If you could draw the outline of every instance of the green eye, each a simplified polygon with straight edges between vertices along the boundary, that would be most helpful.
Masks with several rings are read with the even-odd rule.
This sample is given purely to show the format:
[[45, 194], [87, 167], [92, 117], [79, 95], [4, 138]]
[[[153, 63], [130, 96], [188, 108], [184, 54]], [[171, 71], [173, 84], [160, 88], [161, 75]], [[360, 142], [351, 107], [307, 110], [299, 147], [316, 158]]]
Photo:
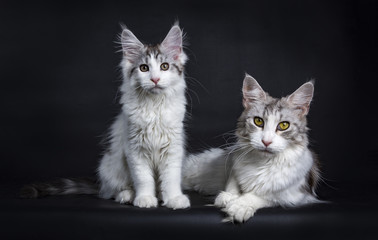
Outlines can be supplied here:
[[255, 117], [254, 120], [255, 125], [259, 127], [263, 127], [264, 126], [264, 122], [262, 118], [258, 117]]
[[145, 72], [149, 71], [149, 69], [148, 65], [144, 64], [140, 65], [140, 71]]
[[277, 127], [278, 130], [283, 131], [288, 129], [290, 125], [290, 123], [285, 121], [284, 122], [280, 122]]
[[165, 71], [169, 69], [169, 64], [167, 63], [162, 63], [160, 67], [161, 69], [161, 70]]

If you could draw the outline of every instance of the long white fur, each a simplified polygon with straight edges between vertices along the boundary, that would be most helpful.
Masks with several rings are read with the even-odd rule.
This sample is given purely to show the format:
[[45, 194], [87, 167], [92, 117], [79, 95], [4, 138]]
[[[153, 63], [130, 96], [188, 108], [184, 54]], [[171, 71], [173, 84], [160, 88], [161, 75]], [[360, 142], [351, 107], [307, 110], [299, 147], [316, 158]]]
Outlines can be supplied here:
[[[278, 116], [274, 114], [269, 116], [263, 129], [255, 132], [245, 139], [241, 136], [233, 146], [227, 149], [212, 149], [199, 154], [189, 155], [184, 163], [183, 170], [183, 189], [194, 190], [204, 194], [211, 195], [218, 194], [213, 205], [221, 208], [229, 216], [224, 220], [231, 221], [244, 222], [254, 215], [257, 209], [273, 206], [297, 206], [310, 203], [319, 202], [314, 194], [304, 190], [307, 185], [307, 176], [314, 163], [313, 155], [307, 147], [307, 139], [303, 139], [303, 144], [290, 144], [277, 133]], [[247, 75], [244, 81], [244, 94], [245, 98], [243, 103], [246, 108], [260, 98], [266, 98], [265, 94], [254, 78]], [[306, 115], [312, 97], [313, 87], [312, 83], [306, 83], [288, 98], [294, 104], [303, 105]], [[262, 140], [273, 142], [267, 147], [263, 145]], [[263, 151], [268, 149], [268, 153]]]
[[[121, 203], [131, 203], [135, 206], [143, 208], [157, 207], [159, 198], [163, 201], [164, 206], [174, 209], [186, 208], [190, 206], [189, 200], [181, 191], [181, 171], [184, 148], [185, 136], [183, 123], [186, 103], [185, 92], [186, 85], [183, 74], [170, 71], [160, 71], [160, 63], [151, 55], [149, 66], [150, 72], [141, 72], [138, 67], [130, 78], [131, 68], [135, 66], [139, 54], [145, 47], [128, 29], [124, 29], [121, 38], [124, 54], [121, 64], [124, 79], [121, 87], [122, 97], [120, 101], [122, 105], [122, 111], [116, 119], [110, 130], [110, 147], [102, 159], [98, 170], [100, 181], [100, 196], [104, 198], [114, 198]], [[171, 57], [174, 63], [184, 65], [187, 58], [182, 49], [182, 33], [178, 25], [174, 25], [163, 42], [165, 50]], [[160, 78], [158, 85], [160, 89], [155, 89], [155, 84], [149, 79]]]

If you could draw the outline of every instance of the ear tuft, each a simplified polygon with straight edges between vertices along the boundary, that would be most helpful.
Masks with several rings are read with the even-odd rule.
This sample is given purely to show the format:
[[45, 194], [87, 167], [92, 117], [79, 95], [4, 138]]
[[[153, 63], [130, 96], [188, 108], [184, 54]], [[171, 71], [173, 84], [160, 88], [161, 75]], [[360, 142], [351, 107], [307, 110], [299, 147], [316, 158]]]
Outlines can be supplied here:
[[242, 87], [243, 95], [243, 105], [246, 109], [249, 104], [250, 104], [257, 101], [263, 101], [266, 99], [266, 95], [264, 91], [255, 79], [251, 76], [246, 73], [243, 83], [243, 89]]
[[161, 44], [161, 47], [164, 52], [169, 56], [176, 60], [181, 56], [183, 44], [183, 35], [177, 21], [176, 21]]
[[139, 57], [144, 46], [136, 37], [131, 31], [124, 26], [123, 25], [123, 30], [120, 37], [121, 41], [122, 48], [124, 55], [128, 61], [133, 62]]
[[310, 104], [312, 100], [314, 91], [314, 86], [313, 81], [311, 81], [304, 84], [288, 97], [288, 102], [295, 107], [302, 110], [302, 115], [307, 115], [309, 111]]

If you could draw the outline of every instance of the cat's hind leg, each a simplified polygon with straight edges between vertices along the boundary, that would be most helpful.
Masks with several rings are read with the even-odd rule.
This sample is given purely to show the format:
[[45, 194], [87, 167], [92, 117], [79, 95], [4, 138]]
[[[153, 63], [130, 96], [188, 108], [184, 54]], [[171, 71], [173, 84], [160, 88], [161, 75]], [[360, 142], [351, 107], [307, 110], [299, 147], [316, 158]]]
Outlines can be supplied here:
[[100, 182], [100, 191], [99, 193], [100, 197], [107, 199], [114, 198], [117, 202], [124, 203], [128, 203], [133, 201], [134, 195], [132, 184], [128, 170], [127, 164], [124, 156], [121, 150], [113, 152], [109, 152], [104, 155], [101, 161], [98, 171]]
[[125, 133], [124, 131], [125, 121], [122, 114], [120, 114], [112, 125], [111, 129], [109, 142], [111, 143], [108, 150], [104, 155], [101, 160], [98, 169], [98, 175], [100, 182], [100, 187], [99, 196], [106, 199], [115, 198], [116, 202], [124, 203], [131, 202], [134, 196], [132, 183], [128, 164], [124, 152], [124, 137]]
[[131, 189], [126, 189], [128, 190], [123, 190], [116, 195], [115, 200], [116, 201], [122, 204], [132, 203], [132, 202], [134, 199], [135, 194], [133, 190]]

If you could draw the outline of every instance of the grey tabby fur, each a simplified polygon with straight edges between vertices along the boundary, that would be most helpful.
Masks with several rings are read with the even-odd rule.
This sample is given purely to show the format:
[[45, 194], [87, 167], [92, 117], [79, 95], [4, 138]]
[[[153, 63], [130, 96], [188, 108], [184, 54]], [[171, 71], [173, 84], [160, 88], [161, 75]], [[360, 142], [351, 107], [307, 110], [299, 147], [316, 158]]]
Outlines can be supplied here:
[[[183, 188], [187, 190], [194, 190], [207, 195], [217, 195], [214, 205], [226, 212], [228, 216], [227, 220], [241, 222], [248, 220], [260, 208], [280, 205], [283, 206], [297, 206], [310, 203], [318, 202], [315, 192], [316, 187], [320, 177], [317, 158], [308, 148], [308, 132], [306, 116], [308, 112], [314, 89], [312, 81], [304, 84], [288, 97], [274, 98], [264, 91], [255, 79], [246, 74], [243, 86], [243, 102], [244, 110], [238, 121], [235, 134], [237, 139], [236, 143], [226, 149], [211, 149], [202, 153], [189, 155], [184, 163], [183, 170]], [[281, 123], [289, 123], [289, 127], [283, 131], [281, 127]], [[263, 124], [259, 125], [254, 121], [257, 117]]]

